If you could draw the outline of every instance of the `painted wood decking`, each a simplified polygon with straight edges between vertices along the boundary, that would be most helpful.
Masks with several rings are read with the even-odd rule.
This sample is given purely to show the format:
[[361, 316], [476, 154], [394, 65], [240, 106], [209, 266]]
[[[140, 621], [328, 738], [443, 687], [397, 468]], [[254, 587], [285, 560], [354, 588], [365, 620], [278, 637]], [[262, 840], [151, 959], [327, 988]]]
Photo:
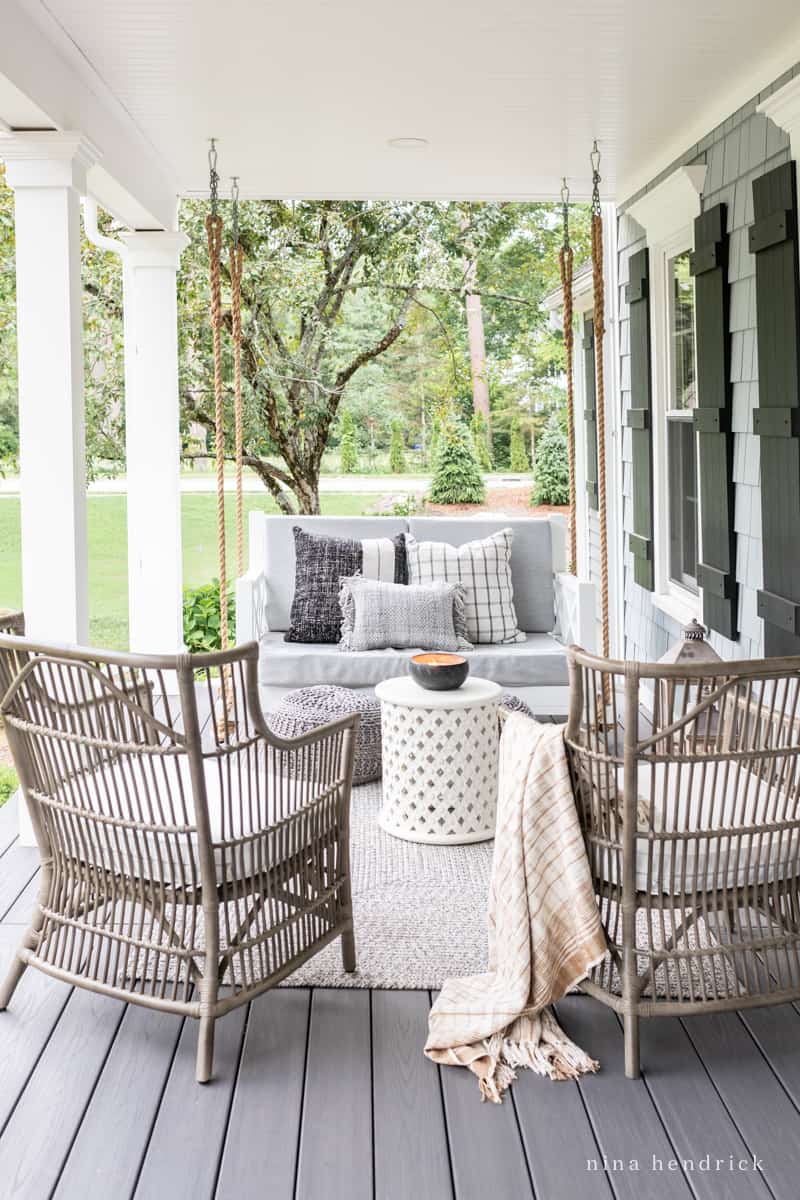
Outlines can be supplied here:
[[[585, 997], [568, 997], [558, 1011], [569, 1033], [603, 1063], [599, 1075], [557, 1085], [523, 1072], [503, 1106], [481, 1105], [476, 1082], [465, 1070], [435, 1068], [421, 1055], [431, 994], [420, 991], [279, 989], [224, 1018], [218, 1025], [215, 1079], [204, 1087], [194, 1083], [195, 1023], [92, 995], [28, 970], [0, 1024], [0, 1197], [4, 1200], [124, 1200], [249, 1200], [595, 1200], [719, 1200], [796, 1200], [800, 1193], [800, 1010], [792, 1005], [737, 1014], [642, 1021], [643, 1079], [624, 1080], [621, 1026], [611, 1011]], [[38, 852], [18, 846], [13, 803], [0, 810], [0, 969], [4, 972], [32, 908]]]

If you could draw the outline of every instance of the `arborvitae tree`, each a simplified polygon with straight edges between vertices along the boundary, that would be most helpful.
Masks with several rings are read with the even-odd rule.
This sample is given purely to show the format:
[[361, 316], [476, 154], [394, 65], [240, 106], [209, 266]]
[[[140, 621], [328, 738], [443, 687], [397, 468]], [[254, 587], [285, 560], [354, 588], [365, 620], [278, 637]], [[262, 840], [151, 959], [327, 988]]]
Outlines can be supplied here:
[[402, 424], [396, 420], [391, 424], [391, 435], [389, 460], [390, 470], [392, 474], [405, 474], [406, 468], [405, 447]]
[[565, 505], [569, 503], [569, 468], [567, 439], [559, 422], [557, 415], [553, 412], [537, 442], [535, 480], [530, 501], [535, 504]]
[[494, 468], [490, 446], [488, 426], [483, 411], [477, 411], [473, 414], [470, 427], [476, 459], [482, 471], [490, 471]]
[[525, 443], [525, 439], [518, 418], [514, 417], [511, 424], [510, 445], [510, 470], [515, 473], [524, 473], [530, 470], [530, 464]]
[[358, 468], [358, 460], [355, 425], [353, 417], [349, 411], [345, 410], [342, 415], [340, 422], [340, 469], [342, 473], [355, 473]]
[[452, 416], [443, 426], [439, 437], [433, 478], [428, 498], [434, 503], [447, 504], [480, 503], [485, 499], [485, 489], [481, 472], [473, 451], [470, 433], [463, 421]]

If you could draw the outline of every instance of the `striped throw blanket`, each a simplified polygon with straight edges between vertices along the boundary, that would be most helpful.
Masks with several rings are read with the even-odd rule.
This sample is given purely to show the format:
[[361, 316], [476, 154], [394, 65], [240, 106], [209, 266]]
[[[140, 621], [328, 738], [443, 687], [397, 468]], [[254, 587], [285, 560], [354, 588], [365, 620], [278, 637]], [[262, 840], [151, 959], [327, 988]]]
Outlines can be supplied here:
[[561, 726], [539, 724], [518, 712], [506, 718], [500, 745], [499, 801], [488, 915], [489, 972], [446, 982], [431, 1012], [425, 1054], [439, 1064], [468, 1066], [479, 1078], [481, 1097], [497, 1103], [522, 1066], [554, 1079], [569, 1079], [598, 1069], [598, 1064], [565, 1036], [549, 1006], [562, 997], [604, 957], [606, 948], [572, 791]]

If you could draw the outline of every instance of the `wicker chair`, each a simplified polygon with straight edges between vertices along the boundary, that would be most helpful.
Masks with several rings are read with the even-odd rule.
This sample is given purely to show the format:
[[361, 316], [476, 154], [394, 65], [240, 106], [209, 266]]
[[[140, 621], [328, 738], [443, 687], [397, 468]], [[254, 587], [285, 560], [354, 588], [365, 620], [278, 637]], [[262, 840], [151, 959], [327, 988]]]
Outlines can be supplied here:
[[[690, 666], [615, 662], [593, 657], [574, 647], [569, 652], [571, 694], [566, 743], [597, 896], [610, 952], [581, 987], [623, 1015], [626, 1075], [639, 1075], [639, 1017], [725, 1011], [785, 1002], [800, 996], [800, 658]], [[643, 701], [653, 724], [640, 718]]]
[[61, 980], [134, 1003], [200, 1019], [196, 1077], [201, 1083], [211, 1078], [215, 1019], [278, 983], [329, 942], [341, 935], [344, 969], [356, 969], [349, 870], [349, 808], [356, 715], [343, 718], [296, 739], [282, 740], [265, 726], [258, 698], [256, 644], [221, 653], [152, 658], [35, 644], [19, 637], [0, 636], [0, 708], [41, 853], [41, 886], [35, 913], [0, 993], [0, 1010], [5, 1009], [26, 966], [31, 965]]

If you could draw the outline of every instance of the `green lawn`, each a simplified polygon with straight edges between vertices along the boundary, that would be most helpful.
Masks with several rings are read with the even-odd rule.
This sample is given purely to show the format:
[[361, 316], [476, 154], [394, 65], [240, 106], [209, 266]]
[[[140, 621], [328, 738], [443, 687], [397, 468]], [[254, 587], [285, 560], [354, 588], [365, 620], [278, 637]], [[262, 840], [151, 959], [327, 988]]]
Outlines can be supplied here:
[[[128, 633], [126, 518], [126, 497], [122, 495], [90, 495], [87, 500], [89, 551], [90, 637], [94, 645], [126, 650]], [[210, 581], [217, 573], [216, 516], [216, 495], [209, 493], [182, 496], [183, 566], [185, 586], [197, 586]], [[0, 607], [19, 607], [22, 601], [21, 581], [20, 511], [18, 497], [2, 497], [0, 501]], [[381, 497], [370, 494], [327, 494], [322, 497], [323, 512], [332, 515], [357, 515], [372, 509]], [[226, 495], [227, 552], [229, 577], [235, 576], [235, 495]], [[277, 508], [267, 496], [244, 494], [245, 517], [253, 509], [275, 512]], [[53, 586], [57, 591], [58, 581], [53, 579]]]

